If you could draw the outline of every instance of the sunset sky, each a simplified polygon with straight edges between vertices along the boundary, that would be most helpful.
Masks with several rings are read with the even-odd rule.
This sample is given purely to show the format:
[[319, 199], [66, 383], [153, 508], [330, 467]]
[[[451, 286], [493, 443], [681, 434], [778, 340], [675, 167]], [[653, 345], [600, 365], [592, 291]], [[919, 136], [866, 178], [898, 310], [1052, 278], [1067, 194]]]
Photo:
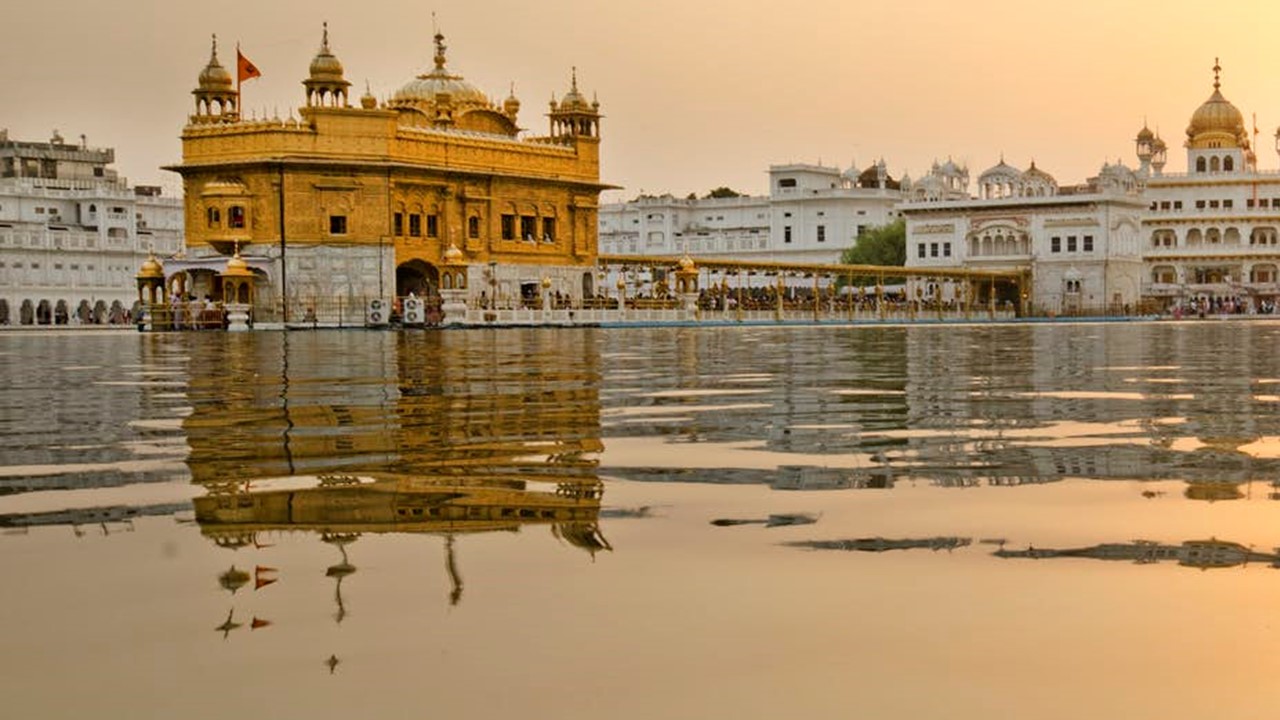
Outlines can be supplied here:
[[264, 74], [243, 87], [247, 112], [285, 115], [302, 103], [307, 66], [319, 45], [322, 21], [329, 21], [332, 45], [358, 98], [366, 83], [382, 98], [431, 66], [432, 9], [447, 39], [449, 67], [500, 102], [512, 81], [523, 104], [519, 122], [537, 134], [546, 133], [546, 102], [567, 89], [571, 66], [577, 65], [581, 89], [598, 94], [603, 114], [602, 181], [625, 187], [605, 199], [629, 198], [640, 192], [685, 194], [723, 185], [754, 194], [764, 193], [769, 164], [798, 162], [865, 166], [883, 156], [893, 174], [919, 176], [935, 158], [967, 162], [974, 176], [1001, 158], [1024, 169], [1033, 160], [1063, 183], [1081, 182], [1108, 160], [1135, 164], [1132, 139], [1146, 119], [1170, 144], [1168, 172], [1185, 169], [1184, 132], [1190, 113], [1211, 94], [1213, 58], [1221, 57], [1223, 94], [1249, 118], [1257, 115], [1260, 168], [1277, 168], [1274, 136], [1280, 121], [1280, 76], [1272, 49], [1280, 39], [1280, 6], [1259, 0], [1128, 2], [1081, 0], [1071, 3], [923, 0], [906, 3], [818, 0], [792, 5], [751, 0], [730, 4], [654, 0], [607, 3], [573, 0], [464, 2], [233, 0], [197, 4], [167, 0], [73, 1], [23, 4], [6, 12], [5, 41], [0, 44], [0, 82], [6, 91], [0, 122], [13, 139], [46, 140], [55, 127], [70, 141], [85, 133], [91, 145], [117, 148], [117, 168], [134, 182], [178, 187], [177, 176], [158, 168], [179, 161], [179, 132], [194, 104], [190, 93], [208, 56], [210, 32], [219, 34], [222, 64], [232, 68], [236, 41]]

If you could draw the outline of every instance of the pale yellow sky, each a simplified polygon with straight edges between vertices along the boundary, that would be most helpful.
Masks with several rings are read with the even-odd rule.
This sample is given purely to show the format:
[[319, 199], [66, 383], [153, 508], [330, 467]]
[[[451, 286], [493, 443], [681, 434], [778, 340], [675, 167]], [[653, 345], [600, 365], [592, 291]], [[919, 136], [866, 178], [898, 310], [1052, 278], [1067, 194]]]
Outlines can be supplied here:
[[117, 147], [118, 168], [135, 182], [176, 185], [176, 177], [157, 168], [179, 159], [178, 133], [192, 107], [190, 91], [208, 56], [209, 33], [218, 32], [224, 65], [231, 65], [236, 40], [265, 75], [243, 89], [246, 110], [286, 113], [303, 101], [301, 82], [327, 19], [334, 51], [361, 92], [366, 81], [383, 97], [431, 65], [431, 10], [436, 11], [449, 48], [449, 67], [500, 101], [512, 81], [523, 104], [520, 124], [539, 133], [546, 131], [545, 102], [568, 87], [570, 66], [578, 65], [581, 88], [598, 93], [604, 114], [602, 180], [626, 187], [608, 198], [667, 192], [681, 195], [725, 184], [745, 192], [764, 193], [769, 164], [799, 162], [865, 166], [883, 156], [893, 175], [920, 175], [934, 158], [966, 161], [975, 175], [1000, 158], [1025, 168], [1032, 159], [1064, 183], [1080, 182], [1107, 160], [1134, 164], [1132, 139], [1145, 118], [1170, 144], [1169, 172], [1186, 167], [1182, 143], [1189, 115], [1211, 92], [1213, 58], [1222, 57], [1224, 94], [1248, 117], [1258, 115], [1260, 167], [1277, 168], [1274, 135], [1280, 120], [1280, 79], [1269, 51], [1280, 38], [1280, 6], [1260, 0], [1129, 2], [1078, 0], [1073, 3], [929, 0], [901, 3], [817, 0], [792, 5], [751, 0], [730, 4], [650, 0], [606, 3], [570, 0], [421, 3], [396, 0], [332, 3], [297, 0], [223, 0], [209, 4], [167, 0], [72, 0], [56, 3], [24, 3], [6, 12], [5, 41], [0, 44], [0, 86], [6, 90], [0, 123], [15, 138], [44, 140], [55, 127], [71, 140], [84, 132], [92, 145]]

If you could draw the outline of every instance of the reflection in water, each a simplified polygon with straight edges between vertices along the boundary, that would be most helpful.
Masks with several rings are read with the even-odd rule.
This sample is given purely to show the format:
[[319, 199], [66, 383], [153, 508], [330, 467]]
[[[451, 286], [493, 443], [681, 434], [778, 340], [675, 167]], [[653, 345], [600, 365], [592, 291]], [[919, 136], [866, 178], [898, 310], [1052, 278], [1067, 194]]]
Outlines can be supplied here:
[[938, 537], [911, 539], [890, 539], [879, 537], [836, 540], [797, 541], [784, 544], [793, 547], [800, 547], [809, 549], [869, 552], [883, 552], [893, 550], [928, 549], [933, 551], [944, 550], [950, 551], [970, 545], [972, 539], [964, 537]]
[[[262, 547], [257, 539], [264, 532], [299, 531], [316, 533], [322, 542], [336, 547], [342, 559], [327, 568], [325, 575], [334, 579], [335, 621], [341, 623], [348, 613], [342, 595], [342, 581], [358, 570], [348, 557], [348, 547], [366, 533], [421, 533], [445, 536], [445, 567], [451, 582], [450, 603], [456, 605], [462, 597], [462, 580], [455, 554], [454, 537], [460, 534], [501, 531], [518, 532], [524, 525], [547, 524], [556, 537], [591, 554], [612, 548], [597, 527], [603, 486], [599, 481], [563, 480], [548, 490], [532, 490], [521, 480], [461, 476], [444, 477], [323, 475], [315, 478], [290, 478], [244, 483], [225, 483], [211, 486], [207, 495], [194, 499], [196, 519], [203, 535], [222, 548]], [[222, 587], [233, 590], [248, 582], [248, 574], [233, 568], [219, 576]], [[255, 591], [276, 581], [275, 568], [259, 566], [255, 569]]]
[[1280, 555], [1255, 551], [1250, 547], [1234, 542], [1210, 539], [1186, 541], [1178, 545], [1166, 545], [1151, 541], [1137, 541], [1130, 543], [1109, 543], [1080, 548], [1058, 549], [1029, 547], [1025, 550], [1008, 550], [1003, 548], [993, 553], [996, 557], [1041, 559], [1048, 558], [1087, 558], [1099, 560], [1128, 561], [1137, 564], [1150, 564], [1173, 560], [1179, 565], [1204, 569], [1240, 566], [1252, 562], [1270, 563], [1272, 567], [1280, 567]]
[[[1280, 560], [1247, 544], [1266, 538], [1280, 493], [1280, 408], [1271, 388], [1280, 376], [1280, 323], [1253, 322], [876, 328], [781, 327], [265, 333], [222, 335], [4, 336], [0, 372], [11, 384], [0, 396], [0, 569], [9, 582], [0, 672], [19, 709], [59, 705], [43, 715], [89, 716], [76, 697], [101, 698], [123, 679], [102, 661], [125, 647], [172, 670], [165, 678], [180, 703], [212, 687], [234, 687], [246, 697], [310, 701], [315, 717], [351, 717], [350, 693], [316, 691], [278, 660], [291, 656], [311, 676], [338, 670], [394, 706], [387, 715], [420, 711], [421, 699], [403, 694], [406, 678], [432, 678], [432, 707], [447, 715], [489, 716], [519, 706], [529, 715], [651, 717], [687, 703], [690, 714], [935, 717], [950, 709], [902, 703], [943, 694], [904, 691], [901, 678], [942, 677], [991, 703], [1021, 692], [1017, 703], [963, 707], [953, 717], [1045, 716], [1043, 699], [1136, 685], [1149, 700], [1170, 692], [1167, 679], [1201, 671], [1212, 688], [1248, 674], [1276, 637], [1253, 624], [1279, 575], [1223, 572], [1179, 588], [1175, 607], [1163, 572], [1108, 572], [1127, 565], [1083, 562], [1095, 558], [1191, 567], [1272, 566]], [[524, 682], [533, 659], [553, 678], [587, 678], [608, 704], [566, 704], [557, 684]], [[798, 492], [821, 525], [776, 521], [771, 514]], [[1178, 621], [1197, 652], [1189, 667], [1160, 632]], [[1100, 538], [1216, 536], [1240, 540], [1093, 544]], [[759, 647], [780, 648], [786, 659], [764, 678]], [[765, 532], [707, 527], [714, 518], [778, 527]], [[936, 597], [972, 599], [965, 613], [936, 613]], [[858, 529], [849, 539], [802, 539], [820, 527]], [[879, 647], [874, 664], [851, 660], [847, 647]], [[1133, 705], [1113, 698], [1090, 713], [1109, 717]], [[138, 714], [173, 714], [151, 692]], [[600, 519], [627, 551], [610, 556]], [[1095, 652], [1103, 644], [1133, 653], [1121, 661]], [[1001, 537], [1037, 539], [1026, 552], [1012, 549]], [[148, 515], [193, 514], [197, 522], [160, 522]], [[856, 563], [857, 583], [826, 570]], [[602, 661], [627, 660], [619, 672], [597, 673]], [[859, 605], [884, 609], [871, 615], [842, 612]], [[100, 589], [101, 599], [83, 603], [82, 588]], [[215, 643], [221, 661], [197, 663]], [[1130, 618], [1098, 631], [1101, 616]], [[506, 709], [485, 701], [500, 686]], [[1242, 607], [1225, 625], [1217, 608]], [[866, 707], [850, 707], [849, 682]], [[600, 508], [605, 489], [620, 508]]]

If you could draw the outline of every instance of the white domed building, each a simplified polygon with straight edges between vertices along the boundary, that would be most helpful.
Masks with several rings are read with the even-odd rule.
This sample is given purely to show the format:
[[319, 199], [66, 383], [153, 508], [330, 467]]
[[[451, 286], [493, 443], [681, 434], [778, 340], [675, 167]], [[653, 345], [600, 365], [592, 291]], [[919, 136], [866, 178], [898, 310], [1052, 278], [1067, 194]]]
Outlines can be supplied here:
[[1212, 95], [1193, 112], [1186, 130], [1187, 173], [1163, 173], [1165, 144], [1148, 132], [1140, 132], [1136, 140], [1137, 157], [1147, 171], [1145, 181], [1148, 209], [1141, 227], [1145, 262], [1144, 293], [1158, 308], [1218, 312], [1273, 312], [1280, 295], [1280, 176], [1273, 171], [1260, 172], [1241, 112], [1221, 93], [1221, 68], [1215, 63]]
[[[973, 270], [1026, 271], [1031, 280], [1027, 297], [996, 296], [997, 303], [1023, 304], [1024, 311], [1033, 314], [1072, 314], [1082, 312], [1123, 312], [1136, 308], [1140, 299], [1142, 264], [1137, 242], [1144, 203], [1135, 173], [1121, 165], [1105, 164], [1097, 176], [1078, 186], [1060, 187], [1055, 177], [1032, 161], [1024, 172], [1002, 159], [977, 177], [977, 198], [959, 192], [957, 167], [935, 165], [929, 176], [918, 181], [899, 210], [907, 225], [907, 266], [919, 268], [963, 268]], [[970, 289], [926, 279], [910, 281], [919, 286], [921, 299], [986, 307], [992, 299], [989, 286], [980, 297], [965, 297]], [[950, 178], [949, 195], [934, 189]], [[930, 191], [917, 190], [929, 182]]]

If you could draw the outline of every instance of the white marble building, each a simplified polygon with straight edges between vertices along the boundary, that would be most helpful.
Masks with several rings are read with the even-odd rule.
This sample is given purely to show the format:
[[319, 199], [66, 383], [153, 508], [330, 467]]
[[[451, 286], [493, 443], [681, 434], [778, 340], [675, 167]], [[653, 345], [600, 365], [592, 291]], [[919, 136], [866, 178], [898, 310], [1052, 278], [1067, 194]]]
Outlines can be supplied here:
[[[1187, 173], [1164, 173], [1164, 144], [1145, 127], [1136, 139], [1138, 156], [1145, 174], [1147, 210], [1142, 223], [1145, 265], [1144, 294], [1158, 307], [1206, 308], [1219, 312], [1272, 312], [1280, 294], [1277, 272], [1280, 262], [1280, 171], [1260, 171], [1242, 113], [1221, 94], [1220, 67], [1214, 66], [1213, 93], [1192, 115], [1186, 131]], [[1280, 131], [1276, 147], [1280, 151]]]
[[[1138, 169], [1130, 170], [1121, 164], [1105, 164], [1098, 176], [1078, 186], [1059, 187], [1054, 179], [1034, 164], [1022, 171], [1001, 161], [978, 177], [976, 197], [967, 197], [967, 176], [940, 176], [939, 167], [913, 186], [905, 183], [901, 213], [907, 220], [909, 267], [1026, 268], [1033, 276], [1033, 312], [1121, 312], [1141, 307], [1148, 311], [1273, 312], [1280, 298], [1280, 172], [1258, 170], [1256, 155], [1241, 112], [1221, 94], [1220, 67], [1215, 65], [1212, 95], [1194, 111], [1186, 129], [1187, 172], [1165, 173], [1168, 145], [1145, 125], [1135, 138]], [[963, 189], [963, 199], [943, 199], [937, 188]]]
[[27, 142], [12, 140], [0, 129], [0, 325], [30, 325], [122, 321], [137, 299], [135, 276], [151, 250], [166, 256], [182, 250], [182, 199], [162, 197], [160, 187], [144, 186], [131, 187], [108, 166], [114, 161], [114, 150], [88, 147], [82, 136], [79, 144], [69, 144], [55, 132], [49, 142]]
[[[1029, 312], [1034, 314], [1067, 313], [1108, 308], [1120, 312], [1135, 308], [1140, 298], [1142, 271], [1139, 238], [1144, 202], [1136, 173], [1120, 165], [1105, 165], [1099, 175], [1078, 186], [1060, 187], [1054, 178], [1033, 163], [1023, 172], [1002, 160], [978, 177], [979, 194], [976, 198], [907, 200], [898, 208], [907, 221], [907, 267], [1008, 270], [1027, 269], [1031, 275]], [[924, 280], [910, 282], [909, 294], [927, 300], [964, 302], [960, 289]], [[989, 298], [967, 298], [984, 303]]]
[[744, 196], [732, 198], [676, 198], [670, 195], [642, 196], [626, 203], [603, 204], [599, 211], [599, 250], [605, 255], [674, 255], [785, 262], [836, 263], [844, 249], [851, 247], [860, 231], [896, 220], [895, 206], [901, 198], [900, 183], [889, 175], [883, 160], [859, 172], [818, 165], [790, 164], [769, 167], [770, 194], [766, 196]]

